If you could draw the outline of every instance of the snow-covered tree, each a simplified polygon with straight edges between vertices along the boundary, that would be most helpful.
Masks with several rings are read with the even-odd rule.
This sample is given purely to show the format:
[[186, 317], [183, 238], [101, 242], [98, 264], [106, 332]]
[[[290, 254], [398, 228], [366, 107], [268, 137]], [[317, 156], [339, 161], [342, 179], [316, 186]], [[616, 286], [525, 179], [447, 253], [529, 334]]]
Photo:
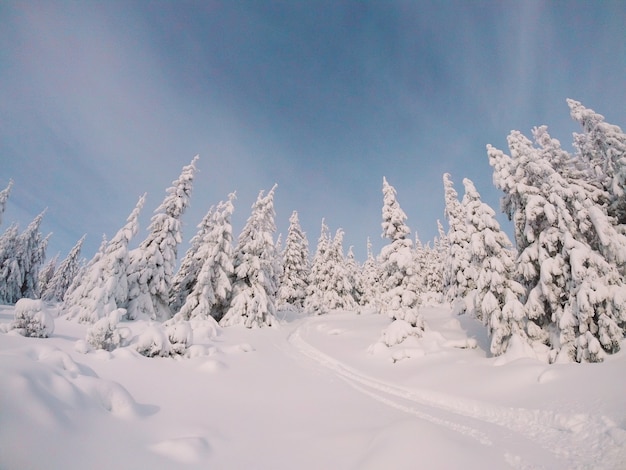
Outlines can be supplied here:
[[233, 202], [235, 195], [230, 193], [228, 201], [219, 203], [215, 210], [211, 212], [211, 218], [207, 225], [207, 230], [202, 241], [197, 250], [197, 257], [201, 264], [196, 281], [180, 310], [175, 316], [176, 320], [202, 319], [213, 318], [220, 320], [228, 308], [232, 286], [232, 278], [234, 271], [233, 258], [231, 217], [234, 209]]
[[53, 334], [55, 328], [53, 316], [46, 309], [44, 303], [40, 300], [22, 298], [16, 302], [14, 314], [14, 321], [11, 323], [10, 328], [27, 337], [47, 338]]
[[329, 230], [324, 220], [322, 220], [320, 236], [318, 240], [315, 254], [313, 258], [304, 306], [307, 311], [314, 314], [322, 314], [327, 312], [325, 300], [325, 294], [330, 288], [329, 280], [330, 278], [330, 267], [327, 260], [331, 242]]
[[36, 298], [41, 298], [43, 292], [54, 275], [58, 263], [59, 253], [51, 259], [45, 263], [39, 272], [37, 286], [37, 291]]
[[189, 203], [198, 157], [196, 156], [189, 165], [183, 167], [181, 174], [167, 190], [167, 194], [161, 205], [157, 208], [149, 226], [149, 235], [137, 248], [130, 253], [130, 264], [128, 272], [129, 296], [127, 307], [127, 314], [129, 319], [135, 319], [144, 314], [153, 319], [165, 320], [171, 317], [171, 311], [169, 307], [172, 283], [177, 257], [177, 249], [182, 240], [181, 229], [181, 218]]
[[488, 326], [491, 342], [491, 351], [495, 356], [505, 352], [512, 337], [517, 336], [523, 340], [527, 340], [525, 329], [526, 314], [522, 301], [525, 292], [523, 286], [514, 279], [515, 271], [514, 259], [515, 257], [510, 240], [501, 229], [495, 217], [495, 211], [480, 199], [480, 195], [471, 180], [465, 178], [463, 182], [465, 189], [465, 200], [466, 221], [472, 228], [469, 246], [470, 264], [476, 272], [476, 290], [473, 296], [474, 306], [473, 310], [476, 317]]
[[14, 236], [16, 228], [10, 228], [5, 234], [1, 243], [4, 260], [0, 269], [0, 278], [4, 282], [0, 282], [0, 301], [11, 304], [22, 298], [37, 298], [39, 272], [45, 260], [45, 254], [48, 237], [43, 237], [39, 230], [45, 211], [35, 218], [21, 234]]
[[145, 194], [139, 200], [136, 206], [129, 216], [127, 222], [107, 244], [103, 252], [96, 255], [97, 260], [89, 263], [78, 284], [64, 296], [63, 310], [69, 318], [77, 318], [79, 322], [92, 324], [107, 316], [112, 312], [124, 307], [127, 303], [129, 294], [127, 272], [129, 264], [129, 255], [128, 244], [137, 231], [139, 214], [145, 202]]
[[595, 183], [607, 193], [607, 209], [610, 216], [615, 217], [617, 224], [626, 225], [626, 134], [617, 126], [605, 122], [603, 116], [585, 107], [578, 101], [567, 99], [572, 118], [582, 126], [584, 132], [580, 134], [574, 134], [574, 145], [577, 150], [577, 156], [583, 163], [591, 182]]
[[111, 312], [106, 316], [101, 318], [88, 328], [86, 334], [86, 342], [90, 348], [111, 351], [117, 348], [128, 345], [131, 335], [131, 329], [119, 325], [120, 321], [126, 313], [125, 309], [121, 308]]
[[494, 184], [505, 193], [501, 206], [514, 223], [516, 240], [519, 252], [516, 262], [520, 279], [526, 289], [527, 333], [530, 339], [545, 342], [553, 351], [552, 360], [600, 361], [606, 353], [617, 352], [626, 324], [626, 287], [620, 271], [626, 261], [626, 238], [617, 231], [602, 207], [598, 205], [585, 187], [560, 175], [543, 153], [544, 147], [539, 141], [536, 146], [518, 131], [513, 131], [508, 138], [511, 157], [488, 145], [489, 162], [494, 169]]
[[283, 259], [283, 271], [280, 286], [277, 295], [277, 300], [279, 308], [294, 308], [298, 310], [304, 308], [304, 304], [310, 273], [309, 247], [305, 232], [301, 228], [298, 217], [298, 213], [294, 211], [289, 220], [290, 224], [282, 257]]
[[380, 308], [380, 299], [379, 266], [377, 261], [373, 254], [371, 241], [368, 236], [367, 241], [367, 258], [361, 268], [363, 288], [363, 294], [361, 298], [361, 305], [373, 308], [377, 310]]
[[357, 261], [353, 252], [353, 247], [350, 245], [345, 260], [345, 266], [348, 276], [348, 281], [352, 287], [352, 297], [356, 303], [356, 305], [361, 305], [364, 294], [364, 284], [362, 272], [362, 268]]
[[343, 242], [344, 232], [342, 229], [338, 229], [327, 251], [326, 262], [329, 269], [328, 288], [324, 296], [324, 301], [325, 307], [329, 310], [339, 309], [354, 310], [357, 306], [354, 296], [353, 276], [347, 264], [343, 254]]
[[383, 182], [382, 237], [389, 240], [389, 244], [383, 247], [380, 257], [381, 311], [395, 320], [403, 320], [419, 330], [424, 330], [423, 320], [419, 310], [420, 303], [419, 276], [415, 262], [415, 254], [412, 241], [409, 237], [410, 230], [406, 223], [407, 217], [397, 201], [395, 190], [384, 177]]
[[238, 239], [233, 263], [235, 275], [233, 285], [233, 290], [230, 307], [220, 322], [221, 326], [243, 325], [248, 328], [255, 328], [265, 326], [271, 326], [276, 323], [275, 314], [275, 302], [278, 280], [275, 265], [276, 256], [273, 235], [276, 229], [273, 201], [276, 184], [265, 197], [262, 191], [252, 207], [252, 213]]
[[52, 302], [57, 302], [62, 301], [69, 287], [78, 273], [79, 267], [79, 258], [85, 238], [84, 235], [70, 251], [66, 258], [61, 262], [43, 291], [41, 298], [45, 301]]
[[215, 206], [211, 207], [197, 227], [198, 231], [190, 241], [190, 245], [181, 262], [178, 270], [172, 281], [172, 285], [170, 303], [170, 308], [173, 314], [179, 311], [188, 295], [192, 292], [198, 277], [198, 275], [204, 261], [204, 257], [202, 251], [205, 237], [211, 226], [211, 222], [214, 217]]
[[2, 219], [4, 212], [6, 208], [6, 204], [10, 194], [13, 184], [13, 180], [9, 180], [9, 182], [6, 188], [1, 191], [0, 192], [0, 226], [2, 223]]
[[463, 205], [458, 200], [458, 194], [454, 188], [449, 173], [443, 175], [445, 199], [445, 213], [449, 226], [447, 237], [448, 249], [444, 262], [443, 283], [445, 298], [452, 306], [455, 313], [463, 314], [474, 304], [471, 295], [475, 288], [475, 272], [470, 268], [468, 246], [470, 237], [469, 228], [466, 223]]

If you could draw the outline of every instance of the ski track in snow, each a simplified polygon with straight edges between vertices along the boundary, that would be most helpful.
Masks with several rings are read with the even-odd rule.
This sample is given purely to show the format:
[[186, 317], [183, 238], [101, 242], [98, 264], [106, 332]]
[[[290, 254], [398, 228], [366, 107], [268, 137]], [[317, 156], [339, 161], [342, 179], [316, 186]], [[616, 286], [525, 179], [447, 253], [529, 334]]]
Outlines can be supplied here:
[[[626, 444], [626, 432], [605, 417], [582, 414], [568, 415], [551, 411], [504, 407], [474, 400], [423, 390], [407, 388], [368, 376], [317, 349], [305, 340], [306, 332], [318, 319], [307, 319], [289, 335], [288, 341], [299, 353], [314, 361], [358, 391], [386, 405], [475, 439], [482, 445], [502, 448], [506, 461], [512, 468], [523, 469], [541, 468], [586, 469], [609, 469], [620, 468], [624, 461]], [[529, 443], [533, 454], [520, 456], [519, 453], [529, 453]]]

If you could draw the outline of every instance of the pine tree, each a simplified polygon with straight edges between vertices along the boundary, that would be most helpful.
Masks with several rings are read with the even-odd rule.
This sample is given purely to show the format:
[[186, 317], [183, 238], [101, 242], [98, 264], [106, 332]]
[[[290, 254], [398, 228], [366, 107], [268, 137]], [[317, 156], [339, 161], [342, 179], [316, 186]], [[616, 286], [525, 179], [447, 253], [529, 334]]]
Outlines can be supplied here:
[[449, 228], [447, 236], [448, 251], [445, 257], [443, 277], [443, 287], [446, 300], [452, 304], [454, 313], [461, 314], [472, 308], [473, 302], [471, 295], [475, 288], [475, 273], [470, 269], [468, 247], [470, 236], [469, 229], [466, 223], [463, 205], [458, 200], [458, 195], [448, 173], [443, 175], [445, 198], [445, 214], [448, 220]]
[[301, 228], [298, 217], [298, 213], [294, 211], [289, 220], [290, 223], [283, 253], [283, 272], [279, 289], [277, 295], [277, 301], [280, 308], [294, 308], [299, 311], [304, 308], [304, 303], [311, 269], [310, 266], [308, 242], [305, 232]]
[[84, 235], [75, 245], [70, 251], [66, 258], [61, 262], [43, 291], [41, 298], [45, 301], [50, 302], [57, 302], [62, 301], [69, 287], [78, 273], [79, 267], [79, 258], [84, 241], [86, 236]]
[[626, 324], [626, 287], [618, 269], [624, 265], [626, 253], [626, 237], [618, 233], [603, 209], [585, 187], [560, 175], [543, 153], [542, 141], [535, 146], [517, 130], [508, 136], [511, 157], [488, 145], [488, 153], [491, 165], [494, 169], [494, 184], [505, 193], [502, 206], [509, 217], [514, 220], [515, 233], [519, 254], [517, 260], [519, 276], [526, 290], [527, 332], [530, 339], [545, 342], [553, 350], [552, 360], [601, 361], [606, 353], [617, 352]]
[[0, 302], [5, 303], [10, 303], [9, 298], [14, 298], [18, 294], [13, 292], [20, 283], [19, 274], [20, 272], [17, 257], [17, 245], [19, 234], [19, 229], [18, 225], [14, 223], [0, 236]]
[[339, 309], [348, 310], [354, 310], [357, 306], [354, 296], [354, 286], [352, 283], [352, 275], [346, 263], [343, 253], [343, 242], [344, 232], [342, 229], [338, 229], [332, 242], [329, 246], [327, 253], [326, 261], [329, 271], [328, 288], [324, 294], [324, 305], [326, 309], [331, 310]]
[[182, 240], [180, 220], [189, 203], [198, 157], [196, 156], [189, 165], [184, 167], [178, 179], [173, 182], [171, 187], [167, 189], [167, 195], [162, 203], [156, 210], [149, 227], [150, 233], [137, 249], [133, 250], [130, 254], [130, 264], [128, 273], [129, 291], [129, 298], [127, 308], [128, 319], [137, 319], [142, 313], [153, 319], [165, 320], [171, 317], [171, 311], [169, 307], [174, 272], [177, 256], [177, 248]]
[[584, 134], [574, 134], [574, 145], [578, 152], [577, 156], [588, 169], [589, 180], [595, 183], [607, 193], [607, 204], [608, 214], [616, 219], [617, 224], [626, 225], [626, 134], [617, 126], [604, 122], [604, 117], [585, 107], [578, 101], [567, 99], [571, 117], [582, 126]]
[[59, 254], [58, 254], [44, 264], [42, 268], [39, 272], [37, 286], [37, 291], [36, 298], [42, 298], [42, 295], [54, 275], [58, 262]]
[[354, 300], [356, 304], [354, 305], [362, 305], [365, 287], [364, 286], [362, 268], [356, 260], [353, 251], [353, 247], [350, 245], [345, 261], [345, 265], [348, 276], [348, 281], [352, 287], [352, 292], [351, 296]]
[[[38, 293], [38, 284], [39, 272], [45, 261], [45, 253], [49, 237], [43, 237], [39, 229], [44, 215], [45, 210], [33, 220], [24, 231], [11, 240], [7, 238], [3, 241], [5, 258], [0, 269], [0, 277], [4, 282], [0, 284], [0, 300], [6, 303], [13, 304], [22, 298], [36, 298]], [[13, 237], [16, 229], [7, 230], [7, 237]]]
[[491, 340], [491, 352], [495, 355], [500, 355], [506, 351], [511, 338], [515, 335], [525, 341], [527, 340], [525, 329], [526, 314], [522, 302], [524, 291], [523, 286], [514, 280], [515, 268], [511, 242], [501, 229], [495, 217], [495, 211], [481, 200], [478, 192], [472, 182], [468, 178], [464, 179], [467, 223], [473, 228], [469, 246], [470, 264], [476, 272], [476, 290], [473, 296], [475, 316], [488, 326]]
[[207, 234], [211, 229], [211, 224], [214, 217], [215, 206], [211, 207], [197, 227], [199, 229], [190, 242], [190, 246], [182, 260], [179, 269], [173, 279], [172, 284], [170, 303], [170, 310], [174, 313], [179, 312], [189, 294], [193, 291], [200, 271], [205, 259], [203, 252], [204, 240]]
[[228, 201], [219, 203], [215, 211], [211, 211], [211, 218], [207, 225], [207, 230], [202, 241], [196, 252], [201, 264], [194, 287], [186, 298], [179, 312], [175, 315], [175, 319], [187, 320], [192, 319], [206, 319], [212, 317], [219, 321], [228, 308], [232, 286], [231, 282], [234, 271], [233, 263], [232, 232], [231, 217], [234, 209], [233, 202], [235, 195], [230, 193]]
[[13, 180], [9, 180], [9, 182], [6, 188], [1, 191], [0, 192], [0, 226], [2, 223], [2, 219], [4, 212], [6, 208], [6, 204], [10, 194], [13, 184]]
[[331, 243], [328, 227], [322, 219], [320, 236], [317, 245], [315, 254], [312, 263], [310, 276], [307, 289], [307, 293], [304, 304], [305, 309], [310, 313], [317, 314], [322, 314], [327, 313], [327, 307], [325, 301], [325, 294], [330, 288], [329, 280], [330, 278], [330, 269], [327, 258]]
[[243, 325], [248, 328], [255, 328], [265, 326], [271, 326], [276, 323], [275, 314], [275, 301], [278, 279], [275, 270], [275, 262], [276, 256], [273, 235], [276, 229], [274, 220], [275, 216], [273, 202], [276, 184], [265, 197], [260, 193], [252, 208], [252, 213], [238, 239], [238, 244], [235, 250], [234, 265], [235, 278], [233, 284], [233, 290], [230, 307], [220, 322], [221, 326]]
[[395, 190], [384, 177], [383, 182], [382, 236], [390, 241], [381, 251], [380, 271], [381, 275], [380, 280], [382, 288], [381, 299], [381, 311], [395, 320], [403, 320], [419, 330], [423, 330], [424, 326], [422, 317], [419, 311], [420, 302], [419, 277], [415, 263], [415, 257], [412, 240], [408, 237], [410, 230], [406, 223], [407, 217], [397, 201]]
[[77, 318], [79, 322], [92, 324], [105, 317], [127, 304], [129, 294], [127, 272], [129, 264], [129, 255], [128, 244], [137, 231], [139, 214], [145, 202], [145, 195], [143, 195], [127, 219], [127, 222], [107, 244], [103, 251], [98, 253], [90, 263], [81, 277], [80, 283], [76, 285], [72, 291], [68, 291], [65, 296], [62, 310], [67, 313], [68, 318]]
[[361, 298], [361, 305], [379, 310], [380, 308], [380, 287], [379, 278], [380, 272], [378, 263], [373, 254], [371, 241], [368, 236], [367, 241], [367, 258], [362, 267], [363, 294]]

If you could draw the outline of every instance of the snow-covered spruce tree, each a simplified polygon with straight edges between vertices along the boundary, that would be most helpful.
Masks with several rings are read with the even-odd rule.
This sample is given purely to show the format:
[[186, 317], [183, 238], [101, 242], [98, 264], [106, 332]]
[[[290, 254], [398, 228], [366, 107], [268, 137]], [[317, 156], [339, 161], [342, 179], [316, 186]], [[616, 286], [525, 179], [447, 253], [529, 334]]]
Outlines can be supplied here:
[[311, 269], [310, 266], [308, 242], [305, 232], [301, 228], [298, 217], [298, 213], [294, 211], [289, 220], [290, 223], [283, 253], [283, 272], [279, 289], [277, 295], [277, 304], [280, 309], [291, 308], [298, 310], [303, 309]]
[[551, 360], [601, 361], [606, 353], [617, 352], [626, 324], [626, 287], [618, 268], [624, 265], [626, 253], [626, 237], [618, 233], [607, 215], [585, 188], [574, 181], [569, 181], [554, 170], [549, 159], [543, 158], [541, 144], [537, 147], [517, 130], [508, 136], [511, 157], [491, 146], [487, 146], [490, 163], [494, 170], [494, 184], [505, 193], [502, 202], [503, 211], [514, 221], [516, 240], [519, 252], [516, 262], [520, 279], [526, 289], [527, 333], [530, 339], [543, 342], [552, 349]]
[[313, 258], [304, 306], [306, 311], [313, 314], [322, 314], [327, 313], [327, 308], [324, 301], [324, 294], [329, 288], [330, 270], [327, 261], [327, 253], [330, 247], [331, 242], [329, 230], [323, 219], [321, 225], [320, 236], [318, 240], [315, 254]]
[[138, 225], [138, 217], [145, 200], [145, 194], [139, 200], [136, 206], [129, 216], [127, 222], [107, 244], [103, 252], [96, 254], [97, 260], [89, 263], [78, 284], [65, 295], [62, 311], [66, 312], [68, 318], [76, 318], [79, 322], [92, 324], [107, 316], [112, 312], [124, 307], [128, 300], [128, 287], [127, 272], [129, 264], [129, 255], [128, 244], [137, 231]]
[[57, 267], [58, 262], [59, 254], [56, 254], [53, 258], [46, 262], [40, 270], [38, 277], [36, 298], [41, 298], [42, 293], [46, 289], [49, 282], [52, 278]]
[[505, 353], [513, 335], [527, 342], [527, 338], [525, 330], [526, 314], [522, 301], [525, 292], [523, 286], [514, 279], [515, 271], [514, 259], [515, 257], [510, 240], [501, 229], [495, 217], [495, 211], [480, 199], [480, 195], [471, 180], [465, 178], [463, 182], [465, 189], [466, 222], [473, 228], [469, 244], [470, 264], [476, 272], [476, 290], [473, 296], [475, 316], [487, 326], [491, 340], [490, 351], [496, 356]]
[[368, 236], [367, 241], [367, 259], [363, 264], [361, 269], [363, 286], [363, 294], [360, 302], [362, 306], [372, 308], [378, 311], [380, 308], [380, 299], [379, 266], [377, 261], [373, 254], [371, 241]]
[[41, 298], [45, 301], [50, 302], [58, 302], [62, 301], [70, 285], [78, 273], [79, 267], [79, 258], [85, 238], [84, 235], [70, 251], [67, 256], [59, 265], [43, 291]]
[[343, 242], [344, 232], [342, 229], [338, 229], [333, 240], [328, 247], [326, 259], [329, 275], [327, 286], [329, 287], [324, 293], [324, 304], [326, 309], [331, 310], [339, 309], [350, 310], [356, 309], [357, 304], [354, 297], [354, 286], [352, 283], [353, 277], [348, 267], [343, 254]]
[[[574, 145], [577, 150], [577, 156], [587, 170], [590, 182], [595, 183], [607, 193], [607, 209], [610, 216], [615, 217], [616, 223], [622, 225], [626, 225], [626, 135], [619, 127], [605, 122], [603, 116], [585, 107], [578, 101], [567, 99], [572, 118], [582, 126], [584, 132], [580, 134], [574, 134]], [[626, 230], [622, 227], [622, 233]]]
[[6, 204], [10, 194], [13, 184], [13, 180], [9, 180], [9, 182], [6, 188], [1, 191], [0, 192], [0, 226], [2, 223], [2, 219], [4, 212], [6, 208]]
[[74, 292], [77, 289], [83, 284], [83, 276], [88, 272], [89, 272], [92, 266], [100, 261], [108, 245], [106, 234], [103, 234], [101, 243], [97, 251], [92, 258], [88, 261], [83, 257], [79, 262], [79, 266], [76, 273], [64, 295], [63, 300], [70, 297]]
[[462, 314], [473, 308], [472, 293], [476, 287], [475, 280], [475, 274], [470, 267], [468, 247], [470, 236], [469, 228], [466, 223], [463, 204], [458, 201], [458, 195], [447, 172], [443, 176], [445, 199], [445, 213], [449, 226], [447, 237], [448, 251], [444, 259], [443, 284], [445, 299], [452, 305], [453, 311], [457, 314]]
[[0, 237], [0, 303], [9, 303], [8, 299], [12, 295], [13, 286], [19, 284], [19, 268], [16, 255], [17, 249], [17, 244], [19, 233], [19, 226], [14, 222]]
[[214, 318], [219, 321], [229, 307], [230, 296], [232, 289], [232, 277], [234, 273], [233, 261], [232, 232], [231, 217], [234, 210], [233, 201], [235, 197], [234, 193], [229, 195], [228, 201], [219, 203], [216, 209], [212, 211], [205, 235], [197, 250], [197, 257], [201, 264], [196, 281], [180, 310], [175, 316], [175, 320], [205, 319]]
[[197, 155], [188, 166], [183, 167], [181, 174], [166, 191], [167, 195], [152, 217], [148, 236], [140, 245], [130, 253], [130, 263], [128, 272], [129, 294], [127, 309], [128, 319], [136, 319], [142, 314], [157, 320], [168, 320], [171, 316], [171, 311], [169, 307], [173, 278], [177, 257], [177, 249], [182, 240], [180, 220], [189, 203], [198, 157]]
[[214, 217], [215, 205], [211, 207], [197, 227], [198, 231], [191, 240], [189, 248], [181, 261], [180, 266], [172, 281], [172, 285], [170, 301], [170, 309], [172, 313], [178, 312], [193, 289], [197, 280], [199, 272], [204, 261], [204, 256], [202, 252], [205, 237], [211, 226], [211, 222]]
[[[7, 239], [2, 243], [7, 245], [7, 252], [11, 255], [4, 259], [3, 263], [0, 267], [0, 277], [5, 282], [0, 283], [0, 301], [11, 305], [21, 298], [36, 298], [38, 291], [38, 283], [39, 271], [44, 263], [48, 237], [43, 238], [39, 229], [45, 210], [35, 218], [21, 234], [17, 235], [13, 242]], [[8, 232], [9, 237], [14, 231]]]
[[393, 319], [405, 321], [421, 333], [424, 328], [423, 320], [419, 310], [420, 303], [419, 276], [415, 262], [415, 254], [412, 241], [409, 237], [410, 229], [405, 223], [407, 218], [396, 199], [396, 190], [383, 178], [382, 237], [389, 240], [389, 244], [383, 247], [380, 257], [381, 311]]
[[353, 251], [353, 247], [350, 245], [345, 260], [345, 265], [348, 276], [348, 281], [352, 287], [352, 297], [356, 303], [356, 305], [361, 305], [364, 294], [364, 284], [362, 272], [362, 268], [356, 260]]
[[234, 275], [233, 291], [229, 309], [219, 323], [223, 326], [242, 325], [248, 328], [255, 328], [265, 326], [271, 326], [276, 323], [275, 314], [275, 299], [278, 281], [275, 269], [275, 262], [276, 256], [273, 235], [276, 229], [274, 220], [275, 216], [273, 201], [276, 184], [265, 197], [262, 191], [252, 207], [252, 212], [242, 232], [239, 236], [234, 258]]

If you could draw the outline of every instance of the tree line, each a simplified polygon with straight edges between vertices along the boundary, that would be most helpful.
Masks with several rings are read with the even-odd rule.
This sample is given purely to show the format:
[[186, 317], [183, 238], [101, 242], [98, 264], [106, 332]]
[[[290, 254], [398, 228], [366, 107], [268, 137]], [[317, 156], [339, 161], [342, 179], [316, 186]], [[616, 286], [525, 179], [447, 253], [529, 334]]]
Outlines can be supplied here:
[[[626, 134], [577, 101], [567, 100], [572, 118], [580, 124], [583, 132], [574, 134], [574, 152], [565, 151], [544, 125], [533, 129], [532, 140], [515, 130], [508, 137], [509, 154], [488, 145], [487, 152], [495, 186], [503, 192], [502, 209], [513, 223], [514, 244], [496, 221], [496, 212], [483, 201], [471, 180], [463, 179], [464, 195], [460, 199], [449, 174], [443, 174], [447, 230], [438, 222], [438, 237], [425, 245], [410, 231], [393, 186], [383, 177], [382, 235], [388, 242], [376, 256], [368, 240], [368, 258], [360, 265], [350, 250], [344, 255], [342, 228], [332, 234], [323, 220], [315, 251], [311, 256], [308, 239], [300, 225], [297, 212], [293, 212], [285, 242], [275, 240], [274, 188], [259, 194], [241, 234], [234, 241], [231, 222], [236, 194], [209, 209], [179, 264], [177, 250], [182, 240], [181, 218], [189, 204], [198, 157], [183, 168], [152, 217], [147, 236], [134, 250], [128, 246], [138, 229], [138, 217], [146, 198], [142, 195], [125, 224], [110, 240], [104, 239], [99, 250], [90, 261], [79, 259], [84, 236], [60, 264], [56, 258], [44, 264], [48, 238], [40, 233], [41, 213], [22, 233], [14, 223], [0, 237], [0, 302], [11, 304], [24, 297], [58, 303], [65, 317], [100, 327], [92, 330], [93, 343], [109, 348], [124, 342], [118, 322], [146, 318], [157, 320], [169, 328], [169, 346], [189, 342], [189, 321], [202, 320], [225, 326], [240, 325], [251, 328], [275, 325], [277, 311], [290, 309], [320, 315], [336, 309], [351, 310], [373, 309], [395, 320], [384, 335], [387, 346], [400, 342], [408, 335], [420, 336], [425, 326], [419, 308], [426, 304], [448, 302], [456, 313], [470, 315], [485, 324], [491, 339], [491, 354], [501, 355], [515, 342], [533, 350], [545, 352], [550, 361], [596, 362], [619, 350], [626, 326], [626, 191]], [[12, 185], [0, 192], [0, 222]]]

